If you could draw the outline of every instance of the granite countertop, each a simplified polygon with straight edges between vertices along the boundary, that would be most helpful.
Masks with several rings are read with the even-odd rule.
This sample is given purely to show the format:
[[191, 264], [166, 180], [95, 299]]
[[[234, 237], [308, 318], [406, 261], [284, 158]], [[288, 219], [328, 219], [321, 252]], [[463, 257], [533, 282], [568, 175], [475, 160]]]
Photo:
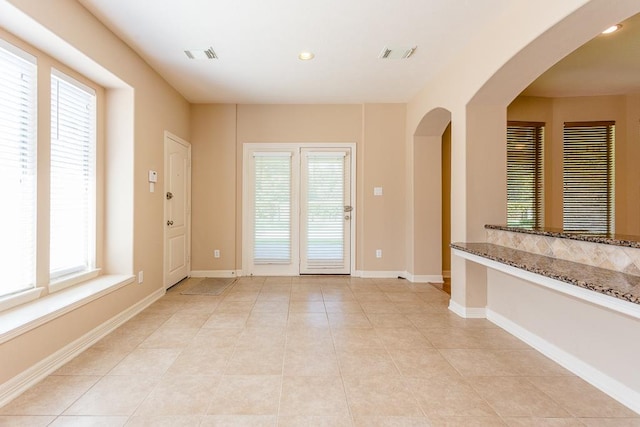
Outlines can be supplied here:
[[619, 246], [634, 248], [640, 248], [640, 236], [616, 234], [603, 234], [573, 231], [568, 232], [561, 229], [551, 228], [524, 228], [495, 225], [485, 225], [485, 229], [499, 230], [512, 232], [539, 235], [543, 236], [570, 239]]
[[456, 249], [547, 277], [633, 303], [640, 304], [640, 277], [610, 270], [535, 254], [489, 243], [452, 243], [451, 248]]

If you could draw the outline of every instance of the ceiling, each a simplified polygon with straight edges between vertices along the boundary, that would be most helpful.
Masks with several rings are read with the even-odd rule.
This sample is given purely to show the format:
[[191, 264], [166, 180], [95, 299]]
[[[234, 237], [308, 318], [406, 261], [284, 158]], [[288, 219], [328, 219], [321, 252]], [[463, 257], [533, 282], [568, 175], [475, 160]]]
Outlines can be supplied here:
[[[285, 0], [77, 0], [131, 47], [191, 103], [334, 103], [407, 102], [460, 50], [498, 16], [508, 9], [513, 0], [323, 0], [317, 1]], [[418, 47], [409, 59], [378, 59], [384, 47]], [[183, 50], [209, 48], [213, 48], [219, 59], [209, 60], [190, 60]], [[299, 61], [298, 53], [307, 49], [315, 54], [315, 60]]]
[[640, 13], [622, 22], [622, 28], [617, 32], [606, 35], [599, 35], [576, 50], [554, 65], [537, 79], [524, 91], [522, 95], [549, 97], [611, 95], [640, 93]]
[[[77, 0], [131, 47], [191, 103], [332, 103], [407, 102], [463, 48], [498, 16], [507, 12], [513, 0], [334, 0], [311, 1], [290, 0], [135, 0]], [[555, 65], [528, 87], [522, 94], [547, 97], [614, 94], [640, 92], [640, 14], [623, 22], [623, 29], [613, 34], [598, 36]], [[385, 47], [407, 47], [418, 46], [415, 52], [409, 59], [380, 59], [379, 55]], [[211, 60], [191, 60], [185, 55], [184, 50], [213, 48], [219, 58]], [[300, 61], [297, 56], [304, 49], [316, 54], [312, 61]]]

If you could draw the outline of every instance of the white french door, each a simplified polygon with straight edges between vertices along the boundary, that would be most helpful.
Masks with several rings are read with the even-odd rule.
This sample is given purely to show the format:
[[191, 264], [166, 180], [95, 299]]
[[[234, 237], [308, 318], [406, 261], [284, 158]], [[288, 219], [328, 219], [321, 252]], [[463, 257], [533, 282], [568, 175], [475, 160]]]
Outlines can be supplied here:
[[350, 234], [352, 210], [350, 180], [350, 150], [345, 148], [340, 150], [332, 149], [305, 148], [301, 149], [301, 172], [300, 259], [300, 274], [350, 274]]
[[243, 269], [245, 274], [264, 275], [333, 274], [350, 274], [352, 261], [352, 241], [353, 213], [352, 190], [353, 152], [355, 148], [352, 144], [335, 146], [310, 144], [245, 144], [244, 157], [244, 212]]

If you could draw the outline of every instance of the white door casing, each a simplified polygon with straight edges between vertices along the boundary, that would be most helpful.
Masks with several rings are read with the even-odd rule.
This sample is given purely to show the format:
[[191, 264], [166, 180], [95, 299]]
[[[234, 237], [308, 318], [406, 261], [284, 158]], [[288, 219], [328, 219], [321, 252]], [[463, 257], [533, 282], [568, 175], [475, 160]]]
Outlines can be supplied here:
[[[355, 266], [355, 175], [355, 143], [244, 143], [243, 148], [243, 221], [242, 258], [244, 275], [348, 274], [352, 274]], [[274, 195], [274, 200], [269, 200], [268, 190], [265, 197], [256, 196], [255, 185], [261, 185], [259, 165], [275, 160], [268, 157], [280, 158], [269, 171], [277, 170], [290, 161], [289, 189], [282, 187], [281, 192], [291, 194], [287, 209], [283, 209], [287, 201]], [[330, 200], [317, 200], [317, 191], [311, 201], [305, 192], [309, 190], [310, 183], [313, 190], [319, 190], [327, 196], [329, 188], [316, 185], [324, 180], [323, 174], [309, 173], [309, 157], [313, 169], [323, 171], [339, 168], [337, 181], [342, 183], [343, 187], [337, 194], [330, 194]], [[281, 257], [283, 245], [270, 246], [264, 242], [273, 235], [264, 233], [272, 231], [279, 236], [288, 235], [289, 258]], [[276, 215], [288, 226], [288, 233], [283, 233], [276, 220], [271, 228], [261, 229], [261, 218], [273, 219]], [[263, 187], [276, 193], [280, 184], [282, 179], [271, 175], [262, 182]], [[319, 206], [319, 202], [332, 205], [331, 209], [308, 209]], [[333, 246], [342, 239], [342, 246], [339, 251]], [[333, 217], [327, 223], [325, 216], [330, 210]], [[265, 252], [274, 254], [274, 260], [264, 256]], [[283, 213], [289, 211], [289, 220]], [[256, 204], [259, 209], [256, 219]], [[336, 252], [342, 255], [339, 260]], [[332, 236], [327, 236], [326, 229]], [[334, 245], [327, 244], [333, 240]]]
[[165, 131], [165, 157], [164, 161], [165, 167], [164, 192], [163, 196], [164, 200], [164, 285], [166, 290], [190, 274], [191, 190], [191, 144]]

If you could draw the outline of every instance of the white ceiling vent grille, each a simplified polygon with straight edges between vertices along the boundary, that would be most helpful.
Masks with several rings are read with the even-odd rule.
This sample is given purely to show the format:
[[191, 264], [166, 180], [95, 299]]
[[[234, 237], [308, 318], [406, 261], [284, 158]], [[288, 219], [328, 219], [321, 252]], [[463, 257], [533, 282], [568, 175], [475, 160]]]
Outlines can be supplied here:
[[189, 59], [219, 59], [213, 48], [209, 48], [205, 50], [201, 49], [193, 49], [184, 51]]
[[390, 47], [386, 46], [379, 54], [379, 58], [384, 59], [407, 59], [412, 56], [418, 46], [406, 47]]

